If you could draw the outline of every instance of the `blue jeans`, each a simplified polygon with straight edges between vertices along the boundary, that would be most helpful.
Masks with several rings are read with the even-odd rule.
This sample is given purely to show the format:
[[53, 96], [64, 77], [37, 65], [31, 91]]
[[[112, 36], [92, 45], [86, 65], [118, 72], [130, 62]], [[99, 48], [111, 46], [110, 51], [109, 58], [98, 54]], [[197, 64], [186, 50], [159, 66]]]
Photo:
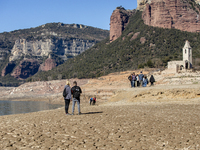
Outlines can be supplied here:
[[131, 81], [131, 87], [135, 87], [135, 81]]
[[143, 87], [146, 87], [147, 86], [147, 82], [143, 82]]
[[75, 98], [73, 98], [72, 103], [72, 113], [74, 113], [75, 105], [76, 101], [77, 102], [78, 110], [79, 113], [81, 113], [80, 110], [80, 100], [78, 100]]

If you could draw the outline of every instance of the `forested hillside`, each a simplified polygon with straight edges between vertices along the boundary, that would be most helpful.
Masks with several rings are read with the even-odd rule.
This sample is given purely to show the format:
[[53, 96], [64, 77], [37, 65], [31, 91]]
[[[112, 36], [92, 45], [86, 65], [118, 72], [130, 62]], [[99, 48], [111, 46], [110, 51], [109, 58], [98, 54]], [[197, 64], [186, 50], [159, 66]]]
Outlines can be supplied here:
[[62, 75], [62, 78], [72, 78], [76, 77], [81, 78], [92, 78], [101, 76], [113, 72], [142, 68], [146, 66], [149, 67], [156, 67], [158, 68], [166, 66], [168, 61], [173, 60], [182, 60], [182, 49], [187, 39], [190, 43], [193, 49], [193, 63], [195, 66], [199, 66], [200, 50], [200, 34], [196, 33], [184, 32], [179, 30], [173, 29], [167, 29], [152, 27], [145, 25], [141, 17], [142, 12], [139, 11], [131, 17], [129, 23], [126, 27], [121, 37], [111, 43], [108, 38], [97, 44], [93, 47], [80, 55], [72, 59], [48, 72], [40, 72], [31, 78], [26, 81], [44, 80], [48, 80], [48, 76], [51, 79], [57, 79], [58, 75]]
[[[17, 67], [22, 60], [27, 59], [32, 59], [37, 60], [40, 65], [47, 59], [50, 53], [54, 60], [56, 65], [60, 65], [67, 59], [78, 55], [87, 49], [109, 36], [109, 31], [79, 24], [73, 24], [53, 23], [49, 23], [35, 28], [23, 29], [13, 31], [9, 32], [0, 33], [0, 85], [7, 86], [15, 86], [20, 85], [21, 81], [14, 78], [12, 74], [15, 68], [9, 68], [9, 63], [13, 63]], [[8, 72], [7, 70], [12, 70]], [[30, 69], [31, 65], [28, 69]]]

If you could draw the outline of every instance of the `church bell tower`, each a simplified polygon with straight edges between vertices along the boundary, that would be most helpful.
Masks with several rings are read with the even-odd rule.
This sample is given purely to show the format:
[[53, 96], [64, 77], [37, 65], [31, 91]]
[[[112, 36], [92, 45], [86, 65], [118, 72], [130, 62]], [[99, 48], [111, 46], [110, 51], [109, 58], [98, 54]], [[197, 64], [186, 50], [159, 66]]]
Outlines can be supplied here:
[[183, 60], [185, 63], [185, 69], [191, 69], [192, 67], [192, 49], [190, 45], [188, 40], [186, 40], [185, 45], [183, 48]]

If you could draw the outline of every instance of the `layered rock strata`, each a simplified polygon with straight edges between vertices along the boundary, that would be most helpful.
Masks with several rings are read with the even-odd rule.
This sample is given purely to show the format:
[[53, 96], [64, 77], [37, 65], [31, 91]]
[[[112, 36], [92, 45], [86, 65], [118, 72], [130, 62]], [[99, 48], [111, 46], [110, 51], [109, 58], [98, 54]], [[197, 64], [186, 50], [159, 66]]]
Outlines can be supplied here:
[[26, 57], [26, 55], [31, 56], [38, 56], [40, 57], [47, 56], [51, 53], [53, 53], [59, 56], [65, 60], [67, 59], [67, 55], [73, 56], [77, 56], [79, 54], [92, 47], [96, 42], [92, 40], [91, 41], [87, 40], [73, 39], [48, 39], [42, 40], [28, 41], [24, 39], [20, 39], [15, 41], [15, 44], [11, 51], [11, 55], [9, 59], [9, 61], [14, 61], [24, 56]]
[[145, 24], [151, 26], [171, 29], [172, 28], [178, 29], [183, 31], [192, 32], [200, 32], [200, 28], [199, 11], [198, 7], [195, 6], [195, 2], [193, 3], [186, 0], [154, 0], [149, 3], [151, 4], [147, 3], [142, 16], [143, 19]]

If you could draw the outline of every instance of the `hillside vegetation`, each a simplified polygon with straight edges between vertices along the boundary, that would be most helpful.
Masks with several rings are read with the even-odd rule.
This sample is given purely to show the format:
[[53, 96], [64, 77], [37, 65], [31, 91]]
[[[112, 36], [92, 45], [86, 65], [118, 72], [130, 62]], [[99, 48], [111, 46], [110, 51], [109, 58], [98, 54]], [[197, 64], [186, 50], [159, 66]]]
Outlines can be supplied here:
[[[151, 27], [144, 24], [141, 18], [142, 12], [139, 11], [131, 17], [129, 23], [125, 29], [121, 37], [109, 44], [109, 38], [97, 44], [93, 47], [80, 55], [74, 58], [69, 60], [63, 64], [52, 70], [47, 72], [40, 72], [31, 78], [26, 81], [44, 80], [48, 80], [48, 76], [52, 79], [57, 79], [58, 75], [62, 75], [62, 78], [71, 78], [75, 77], [82, 78], [92, 78], [101, 76], [113, 72], [137, 69], [137, 68], [150, 67], [164, 68], [169, 60], [182, 60], [182, 49], [187, 39], [190, 43], [193, 50], [193, 63], [195, 66], [199, 66], [200, 50], [200, 33], [195, 33], [183, 32], [179, 30], [173, 29], [166, 29]], [[146, 40], [143, 45], [140, 40], [141, 38]], [[133, 37], [138, 34], [135, 39]]]
[[[26, 39], [26, 41], [40, 41], [38, 40], [46, 41], [44, 40], [49, 39], [56, 40], [63, 39], [66, 41], [70, 41], [74, 39], [79, 39], [83, 40], [92, 41], [95, 43], [97, 43], [109, 36], [109, 32], [108, 30], [104, 30], [97, 28], [92, 27], [78, 24], [73, 24], [53, 23], [49, 23], [35, 28], [23, 29], [7, 32], [0, 33], [0, 74], [9, 61], [9, 57], [11, 56], [11, 49], [12, 49], [14, 45], [16, 40], [21, 39]], [[9, 74], [5, 77], [0, 76], [0, 85], [7, 86], [16, 86], [20, 84], [21, 82], [14, 78]], [[38, 57], [36, 58], [32, 56], [27, 55], [26, 58], [29, 58], [36, 59], [40, 62], [44, 61], [47, 57], [41, 58]], [[55, 60], [57, 64], [61, 64], [62, 63], [59, 59], [59, 62], [56, 58]], [[23, 57], [16, 62], [16, 67], [23, 58]]]

